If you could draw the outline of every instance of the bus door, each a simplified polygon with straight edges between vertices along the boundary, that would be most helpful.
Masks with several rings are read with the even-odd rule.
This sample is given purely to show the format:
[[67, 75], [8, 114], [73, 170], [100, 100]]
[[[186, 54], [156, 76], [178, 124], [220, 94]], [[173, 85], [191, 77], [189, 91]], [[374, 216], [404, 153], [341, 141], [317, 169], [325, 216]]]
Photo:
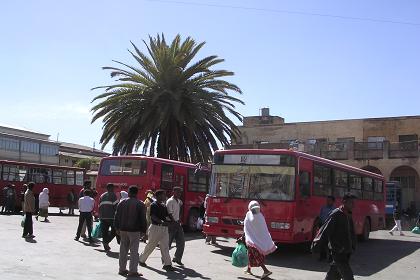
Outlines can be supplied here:
[[298, 158], [297, 170], [296, 175], [296, 198], [295, 221], [294, 232], [297, 239], [302, 242], [312, 240], [313, 236], [313, 231], [318, 229], [314, 229], [314, 211], [311, 199], [311, 192], [313, 163], [309, 160]]

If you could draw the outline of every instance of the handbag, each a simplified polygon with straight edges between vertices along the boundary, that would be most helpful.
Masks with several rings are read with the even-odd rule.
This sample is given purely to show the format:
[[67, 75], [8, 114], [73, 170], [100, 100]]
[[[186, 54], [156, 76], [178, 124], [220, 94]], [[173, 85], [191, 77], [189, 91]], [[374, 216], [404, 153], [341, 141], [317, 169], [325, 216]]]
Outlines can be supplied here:
[[92, 232], [92, 237], [97, 238], [102, 238], [101, 222], [99, 222], [95, 227]]
[[26, 216], [24, 215], [22, 220], [21, 223], [21, 227], [24, 228]]
[[232, 254], [232, 265], [238, 267], [246, 267], [248, 264], [248, 251], [244, 243], [240, 242], [241, 243], [238, 243], [235, 249]]

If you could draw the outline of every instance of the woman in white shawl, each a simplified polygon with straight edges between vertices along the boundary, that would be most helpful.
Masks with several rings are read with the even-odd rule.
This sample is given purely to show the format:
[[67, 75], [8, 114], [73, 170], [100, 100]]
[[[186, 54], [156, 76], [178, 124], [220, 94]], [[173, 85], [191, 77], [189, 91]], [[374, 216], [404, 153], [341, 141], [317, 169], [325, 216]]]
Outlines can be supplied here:
[[272, 239], [270, 234], [264, 217], [260, 211], [260, 204], [256, 201], [251, 201], [248, 206], [249, 211], [247, 213], [244, 222], [244, 227], [245, 239], [248, 250], [248, 256], [249, 260], [248, 267], [244, 273], [251, 274], [251, 267], [260, 267], [264, 270], [264, 274], [261, 276], [261, 280], [267, 277], [273, 273], [267, 269], [265, 265], [265, 256], [275, 251], [277, 248]]
[[39, 195], [39, 213], [37, 217], [36, 218], [38, 221], [38, 216], [45, 217], [44, 222], [49, 222], [48, 217], [49, 198], [49, 190], [48, 188], [44, 188], [42, 192]]

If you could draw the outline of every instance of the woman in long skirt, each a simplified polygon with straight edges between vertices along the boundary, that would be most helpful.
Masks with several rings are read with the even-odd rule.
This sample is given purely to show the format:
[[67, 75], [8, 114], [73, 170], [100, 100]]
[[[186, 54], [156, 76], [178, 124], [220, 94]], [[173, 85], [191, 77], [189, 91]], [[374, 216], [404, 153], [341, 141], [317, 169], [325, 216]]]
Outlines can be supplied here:
[[275, 251], [277, 248], [272, 239], [267, 227], [266, 222], [264, 217], [260, 211], [260, 204], [256, 201], [251, 201], [248, 207], [249, 211], [247, 213], [244, 221], [244, 225], [245, 239], [248, 250], [248, 256], [249, 260], [248, 267], [245, 273], [252, 274], [251, 269], [253, 267], [261, 267], [264, 272], [260, 279], [263, 279], [272, 274], [265, 265], [265, 256]]

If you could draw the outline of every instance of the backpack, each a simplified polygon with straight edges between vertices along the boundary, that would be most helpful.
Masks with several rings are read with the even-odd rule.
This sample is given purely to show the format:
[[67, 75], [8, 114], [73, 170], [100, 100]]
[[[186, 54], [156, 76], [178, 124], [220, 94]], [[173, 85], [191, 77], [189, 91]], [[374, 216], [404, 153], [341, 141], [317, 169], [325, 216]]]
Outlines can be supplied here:
[[329, 224], [331, 220], [331, 216], [333, 215], [330, 215], [323, 225], [320, 227], [315, 236], [315, 237], [312, 242], [311, 247], [311, 252], [314, 253], [320, 253], [324, 247], [325, 248], [328, 244], [328, 238], [327, 229]]

